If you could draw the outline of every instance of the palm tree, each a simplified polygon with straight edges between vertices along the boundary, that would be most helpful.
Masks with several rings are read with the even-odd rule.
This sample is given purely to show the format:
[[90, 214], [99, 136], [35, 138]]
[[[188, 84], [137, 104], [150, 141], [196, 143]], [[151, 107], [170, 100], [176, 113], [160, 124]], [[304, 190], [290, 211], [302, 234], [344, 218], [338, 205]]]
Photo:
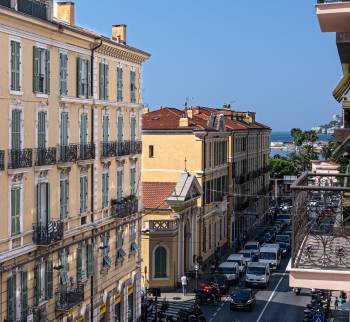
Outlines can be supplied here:
[[326, 160], [330, 159], [332, 155], [332, 151], [333, 152], [331, 148], [330, 144], [326, 144], [328, 145], [323, 146], [321, 152], [322, 157]]
[[305, 136], [301, 129], [297, 128], [293, 128], [291, 131], [291, 136], [293, 137], [293, 141], [295, 146], [296, 152], [299, 152], [300, 150], [300, 148], [305, 140]]

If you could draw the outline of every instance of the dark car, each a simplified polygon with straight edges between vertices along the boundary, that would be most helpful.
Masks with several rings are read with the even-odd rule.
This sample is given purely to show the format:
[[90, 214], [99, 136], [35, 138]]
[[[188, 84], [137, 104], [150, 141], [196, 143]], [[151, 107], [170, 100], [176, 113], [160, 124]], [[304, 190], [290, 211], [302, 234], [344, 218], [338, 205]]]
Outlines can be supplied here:
[[230, 304], [230, 308], [231, 310], [236, 309], [245, 309], [252, 310], [252, 309], [255, 304], [255, 297], [253, 292], [252, 289], [248, 288], [237, 288], [231, 293]]
[[228, 284], [228, 280], [226, 276], [225, 275], [221, 275], [217, 274], [219, 275], [215, 275], [209, 278], [208, 281], [210, 283], [214, 283], [218, 285], [222, 293], [225, 294], [227, 293], [229, 289]]
[[288, 254], [290, 250], [290, 248], [288, 244], [283, 242], [276, 242], [279, 244], [282, 256], [283, 257], [287, 257]]

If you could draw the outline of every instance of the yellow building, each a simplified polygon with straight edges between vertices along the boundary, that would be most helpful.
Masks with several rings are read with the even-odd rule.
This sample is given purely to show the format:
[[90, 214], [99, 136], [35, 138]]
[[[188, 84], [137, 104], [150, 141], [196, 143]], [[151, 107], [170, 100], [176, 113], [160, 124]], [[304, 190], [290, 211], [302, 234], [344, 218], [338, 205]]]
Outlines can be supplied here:
[[[168, 206], [165, 210], [161, 206], [149, 207], [143, 219], [142, 247], [143, 251], [143, 267], [142, 271], [144, 282], [154, 286], [174, 287], [183, 273], [193, 269], [196, 262], [204, 262], [211, 258], [226, 245], [228, 240], [227, 229], [227, 184], [228, 180], [227, 149], [228, 133], [225, 129], [225, 120], [221, 115], [202, 118], [192, 114], [192, 110], [181, 111], [174, 108], [162, 108], [156, 111], [144, 113], [142, 121], [142, 137], [144, 150], [142, 156], [142, 179], [143, 187], [147, 187], [153, 183], [155, 191], [160, 191], [157, 200], [161, 197], [165, 198]], [[197, 181], [203, 192], [200, 196], [196, 194], [190, 199], [188, 204], [176, 205], [168, 199], [173, 188], [176, 193], [184, 180], [184, 173]], [[157, 265], [157, 256], [158, 252], [163, 252], [162, 258], [172, 258], [171, 262], [167, 263], [165, 272], [160, 273], [156, 271]], [[171, 221], [173, 238], [170, 230], [165, 232], [154, 223], [161, 220]], [[165, 195], [161, 194], [163, 185], [172, 187]], [[148, 199], [149, 190], [142, 192], [144, 199]], [[160, 246], [164, 246], [161, 250], [157, 252]]]
[[53, 1], [0, 0], [0, 107], [2, 114], [0, 121], [0, 211], [2, 222], [0, 229], [0, 282], [1, 294], [0, 319], [8, 321], [26, 320], [32, 318], [37, 321], [136, 321], [140, 314], [140, 300], [137, 295], [140, 288], [140, 255], [138, 250], [140, 243], [139, 190], [141, 141], [140, 121], [142, 112], [141, 97], [141, 65], [150, 55], [126, 44], [126, 25], [112, 25], [112, 38], [106, 37], [75, 25], [74, 2], [58, 3], [57, 18], [53, 18]]

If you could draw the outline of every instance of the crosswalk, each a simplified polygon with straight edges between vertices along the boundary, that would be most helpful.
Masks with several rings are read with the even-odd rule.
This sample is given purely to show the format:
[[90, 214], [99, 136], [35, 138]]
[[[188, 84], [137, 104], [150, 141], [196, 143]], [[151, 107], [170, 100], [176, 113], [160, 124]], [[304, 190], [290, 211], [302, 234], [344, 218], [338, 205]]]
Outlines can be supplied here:
[[[167, 300], [168, 305], [168, 309], [165, 313], [166, 318], [167, 317], [177, 317], [177, 315], [180, 309], [190, 309], [193, 305], [196, 302], [193, 300], [181, 301]], [[148, 314], [148, 321], [150, 322], [154, 320], [155, 316], [155, 304], [152, 311], [153, 312]], [[160, 312], [160, 309], [163, 302], [163, 299], [159, 299], [157, 305], [157, 311]]]

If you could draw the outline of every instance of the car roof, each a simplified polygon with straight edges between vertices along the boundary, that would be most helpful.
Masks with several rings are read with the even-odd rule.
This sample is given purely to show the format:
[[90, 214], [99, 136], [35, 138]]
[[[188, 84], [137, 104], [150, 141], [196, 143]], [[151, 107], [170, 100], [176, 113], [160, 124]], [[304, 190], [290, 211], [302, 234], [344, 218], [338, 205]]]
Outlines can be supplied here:
[[249, 241], [245, 243], [245, 245], [254, 244], [259, 244], [259, 242], [257, 241]]
[[232, 254], [228, 256], [227, 260], [232, 259], [230, 260], [235, 259], [242, 259], [243, 258], [243, 254]]
[[246, 291], [252, 292], [252, 289], [250, 288], [245, 288], [241, 287], [243, 288], [238, 287], [236, 288], [234, 288], [232, 292], [233, 294], [233, 292]]
[[253, 250], [242, 250], [238, 253], [242, 254], [244, 253], [248, 253], [252, 254], [253, 252]]
[[270, 264], [267, 263], [257, 262], [250, 262], [248, 265], [248, 267], [268, 267], [266, 266]]
[[219, 267], [220, 268], [232, 268], [236, 266], [238, 266], [238, 264], [234, 262], [224, 262], [220, 264]]

